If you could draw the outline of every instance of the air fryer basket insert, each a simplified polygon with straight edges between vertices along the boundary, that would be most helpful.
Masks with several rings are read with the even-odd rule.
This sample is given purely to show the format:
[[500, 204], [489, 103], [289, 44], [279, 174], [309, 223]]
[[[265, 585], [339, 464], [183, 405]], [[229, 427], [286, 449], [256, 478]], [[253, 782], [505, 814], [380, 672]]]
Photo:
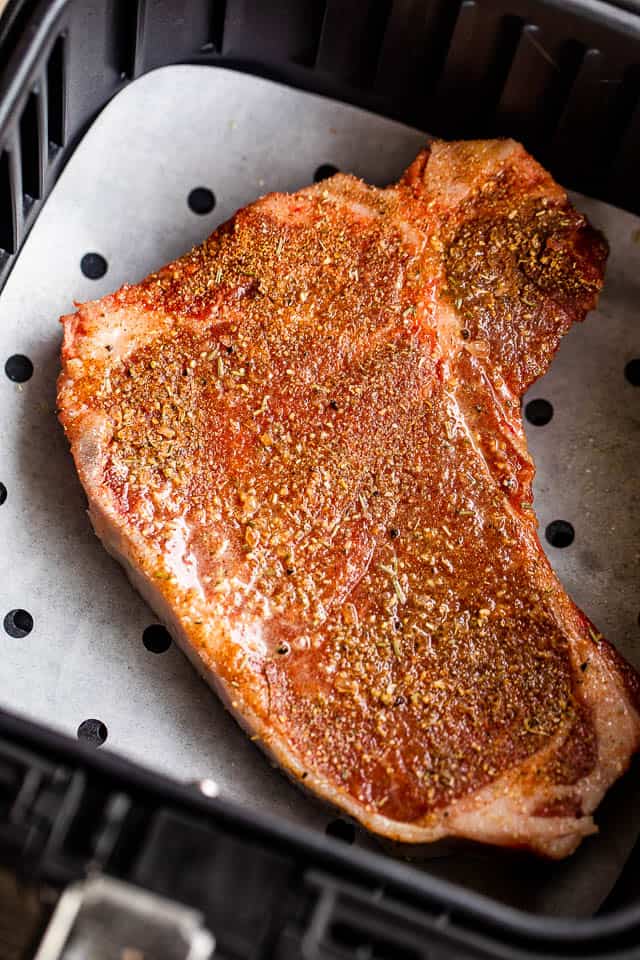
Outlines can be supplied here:
[[[268, 74], [299, 87], [310, 87], [446, 136], [512, 134], [524, 140], [564, 183], [632, 210], [640, 209], [640, 192], [632, 165], [638, 132], [640, 29], [632, 14], [595, 3], [443, 3], [333, 4], [284, 4], [279, 18], [260, 4], [191, 4], [177, 16], [174, 3], [44, 3], [36, 5], [36, 40], [21, 35], [27, 4], [13, 4], [9, 9], [22, 71], [0, 74], [0, 127], [4, 147], [0, 162], [0, 203], [3, 207], [0, 265], [5, 281], [12, 267], [23, 271], [22, 286], [12, 277], [0, 307], [21, 320], [24, 348], [15, 340], [11, 393], [3, 415], [10, 433], [18, 420], [49, 451], [61, 438], [47, 439], [51, 424], [39, 410], [20, 413], [40, 371], [45, 374], [41, 404], [49, 403], [56, 361], [52, 339], [36, 358], [36, 377], [19, 388], [14, 385], [30, 371], [21, 355], [33, 360], [43, 343], [37, 323], [25, 332], [25, 306], [34, 274], [17, 255], [43, 201], [96, 109], [132, 78], [172, 61], [210, 62]], [[638, 637], [632, 567], [637, 536], [632, 490], [611, 483], [616, 474], [632, 476], [638, 448], [620, 425], [611, 433], [611, 423], [630, 417], [637, 367], [628, 304], [634, 293], [633, 260], [636, 220], [587, 203], [588, 212], [616, 239], [605, 310], [611, 336], [606, 357], [596, 333], [575, 332], [546, 380], [533, 391], [528, 435], [539, 469], [537, 498], [556, 497], [541, 517], [543, 529], [554, 521], [570, 522], [577, 533], [573, 545], [548, 547], [568, 589], [603, 629], [632, 658]], [[184, 223], [148, 265], [156, 265], [208, 232], [184, 202], [189, 187], [207, 186], [219, 199], [210, 223], [268, 188], [298, 186], [278, 181], [279, 157], [265, 155], [269, 168], [235, 197], [204, 173], [175, 192], [188, 215], [175, 213], [175, 223]], [[100, 244], [84, 234], [86, 219], [72, 215], [73, 199], [68, 196], [64, 244], [77, 226], [75, 260], [78, 298], [98, 295], [140, 272], [108, 255], [105, 280], [89, 279], [103, 267], [98, 257], [84, 261], [85, 277], [77, 267], [82, 255], [100, 253]], [[150, 619], [117, 576], [113, 605], [123, 590], [134, 611], [120, 654], [140, 660], [142, 634]], [[633, 829], [623, 820], [632, 805], [633, 774], [613, 793], [600, 818], [611, 832]], [[35, 618], [34, 630], [21, 612], [11, 614], [5, 628], [24, 644], [35, 638], [47, 612]], [[524, 903], [529, 909], [554, 912], [546, 867], [534, 866], [535, 887], [548, 891]], [[148, 653], [140, 673], [170, 697], [174, 681]], [[297, 797], [284, 801], [295, 820], [301, 807], [317, 827], [332, 819], [313, 802]], [[251, 751], [227, 725], [240, 759], [229, 759], [231, 797], [242, 778], [239, 767]], [[41, 518], [67, 494], [67, 487], [55, 495], [42, 483], [34, 515]], [[206, 691], [188, 685], [184, 698], [195, 698], [203, 715], [213, 708]], [[484, 886], [488, 861], [480, 854], [475, 880], [462, 869], [459, 880]], [[6, 611], [34, 612], [28, 596], [7, 596]], [[350, 166], [351, 155], [325, 149], [316, 161]], [[572, 867], [553, 868], [556, 887], [576, 883]], [[55, 643], [42, 664], [42, 684], [53, 682]], [[510, 899], [512, 868], [508, 863], [495, 895]], [[28, 443], [21, 441], [22, 468], [32, 472], [45, 461], [29, 460]], [[430, 871], [447, 873], [455, 857], [445, 856], [426, 865]], [[77, 720], [103, 720], [110, 730], [110, 742], [124, 749], [107, 719], [78, 713]], [[95, 163], [84, 172], [95, 192], [102, 175]], [[80, 501], [76, 492], [78, 523], [69, 535], [84, 537]], [[571, 536], [569, 527], [555, 524], [548, 538]], [[32, 578], [35, 593], [47, 570], [43, 563]], [[308, 160], [300, 182], [311, 179], [316, 163]], [[98, 561], [101, 574], [114, 578], [107, 559]], [[24, 497], [19, 520], [23, 525], [31, 510]], [[7, 482], [6, 513], [16, 492]], [[183, 664], [171, 665], [181, 686]], [[578, 407], [582, 415], [568, 420], [564, 413]], [[97, 725], [86, 729], [99, 741], [102, 731]], [[24, 554], [13, 547], [11, 565]], [[111, 615], [104, 637], [119, 618]], [[90, 29], [92, 16], [105, 29]], [[148, 633], [147, 645], [163, 644]], [[41, 290], [38, 310], [47, 309]], [[545, 442], [544, 431], [557, 431]]]

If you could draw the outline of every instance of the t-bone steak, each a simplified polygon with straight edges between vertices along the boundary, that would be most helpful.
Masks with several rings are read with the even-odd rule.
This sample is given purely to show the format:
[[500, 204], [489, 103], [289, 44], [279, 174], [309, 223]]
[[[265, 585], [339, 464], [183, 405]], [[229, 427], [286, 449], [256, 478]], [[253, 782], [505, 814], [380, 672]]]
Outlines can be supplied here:
[[396, 185], [381, 190], [342, 173], [296, 193], [267, 195], [240, 211], [194, 250], [145, 279], [65, 316], [58, 404], [97, 535], [250, 735], [292, 777], [378, 833], [400, 841], [423, 842], [451, 835], [563, 857], [595, 829], [591, 814], [610, 784], [625, 770], [640, 741], [640, 679], [568, 598], [540, 547], [532, 504], [533, 467], [522, 428], [520, 397], [546, 369], [565, 331], [597, 303], [607, 255], [606, 242], [570, 204], [565, 193], [519, 144], [509, 140], [429, 144]]

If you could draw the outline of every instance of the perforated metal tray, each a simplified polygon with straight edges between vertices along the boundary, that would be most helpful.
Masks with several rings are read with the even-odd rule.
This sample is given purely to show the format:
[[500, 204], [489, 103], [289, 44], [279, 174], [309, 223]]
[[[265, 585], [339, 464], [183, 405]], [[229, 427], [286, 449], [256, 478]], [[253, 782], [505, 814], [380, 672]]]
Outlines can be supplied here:
[[[213, 778], [224, 795], [254, 808], [273, 810], [294, 821], [324, 830], [336, 815], [298, 791], [268, 766], [174, 647], [159, 655], [144, 647], [143, 632], [155, 619], [93, 535], [85, 511], [85, 502], [54, 408], [60, 334], [57, 318], [79, 300], [98, 298], [126, 281], [134, 281], [196, 243], [243, 204], [270, 190], [294, 190], [311, 181], [318, 166], [329, 163], [380, 185], [395, 179], [425, 141], [425, 134], [361, 110], [217, 67], [166, 67], [137, 80], [109, 105], [80, 144], [38, 219], [0, 299], [0, 355], [4, 362], [17, 355], [30, 359], [34, 374], [23, 383], [0, 377], [0, 480], [7, 494], [0, 508], [0, 615], [5, 618], [0, 667], [2, 702], [9, 708], [73, 734], [85, 720], [101, 721], [82, 729], [107, 737], [105, 746], [179, 779]], [[627, 366], [640, 352], [636, 311], [640, 296], [640, 220], [601, 203], [577, 198], [578, 204], [608, 236], [612, 250], [606, 289], [599, 311], [567, 336], [550, 371], [526, 399], [547, 400], [553, 415], [546, 425], [526, 425], [538, 470], [535, 492], [542, 533], [553, 520], [572, 524], [575, 539], [563, 549], [546, 544], [551, 560], [574, 599], [633, 663], [640, 666], [640, 632], [638, 624], [640, 404], [636, 365]], [[610, 889], [640, 828], [634, 773], [614, 793], [601, 812], [602, 832], [564, 866], [528, 865], [524, 882], [521, 859], [507, 854], [440, 845], [421, 852], [421, 868], [444, 874], [530, 910], [558, 913], [592, 913]], [[187, 198], [198, 186], [214, 193], [215, 205], [209, 213], [194, 213]], [[107, 273], [94, 280], [84, 275], [80, 264], [88, 252], [104, 258]], [[17, 378], [29, 373], [29, 365], [13, 358], [8, 369]], [[85, 271], [99, 273], [101, 259], [84, 260]], [[356, 843], [376, 844], [356, 829]]]

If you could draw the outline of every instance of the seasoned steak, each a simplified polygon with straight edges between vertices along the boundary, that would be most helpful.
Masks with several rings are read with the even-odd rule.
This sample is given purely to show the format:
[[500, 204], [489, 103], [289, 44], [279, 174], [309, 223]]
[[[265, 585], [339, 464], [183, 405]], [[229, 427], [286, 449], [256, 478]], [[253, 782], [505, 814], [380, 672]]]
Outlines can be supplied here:
[[569, 203], [565, 193], [519, 145], [511, 141], [431, 143], [395, 186], [381, 190], [342, 174], [292, 195], [271, 194], [240, 211], [200, 246], [148, 278], [65, 316], [58, 406], [98, 535], [251, 737], [294, 778], [384, 836], [415, 843], [453, 835], [564, 857], [595, 829], [591, 814], [610, 784], [624, 771], [640, 740], [640, 679], [568, 598], [541, 550], [532, 505], [533, 466], [522, 429], [519, 397], [547, 367], [563, 334], [597, 302], [607, 254], [606, 242]]

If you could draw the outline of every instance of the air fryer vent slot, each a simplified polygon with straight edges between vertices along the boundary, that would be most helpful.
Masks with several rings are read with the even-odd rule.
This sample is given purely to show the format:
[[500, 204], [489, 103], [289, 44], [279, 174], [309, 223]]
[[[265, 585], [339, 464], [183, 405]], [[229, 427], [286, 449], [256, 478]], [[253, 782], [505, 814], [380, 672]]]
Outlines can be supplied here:
[[[214, 0], [210, 25], [212, 43], [226, 55], [269, 62], [284, 62], [312, 68], [316, 61], [323, 24], [326, 20], [325, 8], [333, 6], [330, 0], [328, 5], [325, 0], [278, 0], [268, 4], [260, 0]], [[353, 16], [353, 11], [343, 10], [343, 19], [348, 23]]]
[[466, 0], [461, 5], [453, 26], [447, 52], [436, 90], [435, 110], [438, 115], [438, 132], [445, 136], [455, 136], [455, 130], [460, 127], [459, 117], [463, 114], [467, 119], [468, 136], [478, 136], [482, 133], [485, 81], [495, 45], [496, 25], [495, 18], [482, 14], [475, 0]]
[[[598, 144], [608, 126], [608, 116], [613, 104], [613, 96], [620, 79], [619, 70], [599, 49], [588, 49], [584, 54], [552, 141], [551, 148], [556, 159], [556, 173], [561, 180], [569, 180], [574, 188], [588, 192], [599, 164], [600, 151]], [[593, 131], [598, 131], [596, 138]]]
[[26, 213], [35, 199], [42, 195], [42, 182], [44, 170], [41, 160], [41, 149], [40, 94], [34, 91], [30, 94], [22, 113], [19, 126], [20, 142], [20, 151], [22, 175], [23, 205]]
[[[607, 118], [607, 124], [600, 140], [600, 148], [599, 155], [602, 165], [602, 171], [607, 170], [615, 164], [615, 159], [626, 138], [640, 105], [640, 63], [628, 67], [624, 70], [620, 84], [616, 87], [612, 99], [612, 105]], [[636, 166], [638, 154], [636, 153]]]
[[559, 68], [550, 52], [546, 49], [544, 32], [536, 25], [528, 24], [521, 29], [514, 55], [501, 93], [497, 109], [499, 126], [508, 129], [511, 134], [529, 142], [537, 140], [545, 122], [547, 111], [538, 110], [537, 105], [544, 101], [559, 72]]
[[139, 5], [138, 0], [118, 0], [115, 11], [115, 52], [117, 68], [122, 78], [132, 80], [135, 76], [139, 13]]
[[56, 40], [47, 61], [46, 70], [47, 94], [48, 146], [49, 157], [52, 158], [65, 143], [65, 124], [64, 119], [65, 87], [64, 54], [65, 37], [61, 34]]
[[11, 171], [11, 165], [9, 153], [5, 150], [0, 155], [0, 250], [5, 254], [12, 254], [16, 252], [15, 214], [14, 210]]
[[223, 49], [225, 21], [227, 5], [226, 0], [213, 0], [210, 18], [210, 24], [209, 31], [210, 43], [213, 49], [221, 53]]
[[525, 25], [521, 19], [513, 16], [504, 16], [498, 21], [491, 58], [484, 79], [484, 99], [485, 115], [492, 118], [497, 108], [515, 59], [520, 43], [522, 30]]
[[316, 64], [318, 69], [329, 72], [355, 86], [367, 87], [372, 84], [376, 74], [383, 47], [384, 36], [391, 10], [391, 0], [383, 0], [352, 5], [348, 8], [339, 0], [328, 0], [319, 46]]

